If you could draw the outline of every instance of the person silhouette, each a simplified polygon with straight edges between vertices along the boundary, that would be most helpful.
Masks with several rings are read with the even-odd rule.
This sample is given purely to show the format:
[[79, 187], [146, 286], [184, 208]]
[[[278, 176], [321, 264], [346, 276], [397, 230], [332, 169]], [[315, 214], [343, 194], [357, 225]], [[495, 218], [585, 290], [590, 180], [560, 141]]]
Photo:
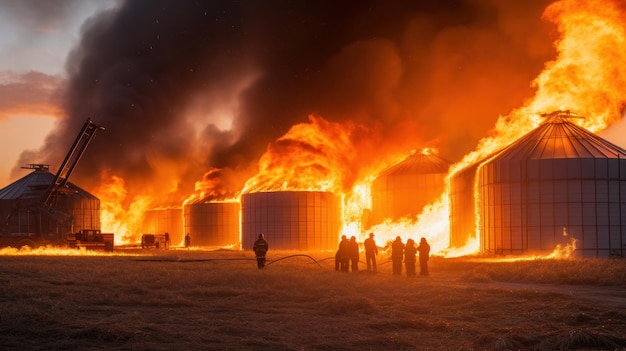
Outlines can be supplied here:
[[356, 272], [360, 269], [358, 269], [359, 255], [359, 246], [356, 240], [356, 236], [351, 236], [348, 247], [348, 257], [351, 263], [351, 268], [352, 272]]
[[348, 256], [348, 240], [346, 235], [342, 235], [340, 243], [337, 251], [335, 257], [335, 271], [346, 271], [348, 266], [346, 261]]
[[404, 244], [403, 244], [400, 236], [397, 236], [395, 240], [392, 244], [392, 267], [394, 275], [400, 275], [402, 272], [402, 262], [404, 254]]
[[260, 233], [262, 234], [259, 234], [258, 239], [254, 242], [253, 247], [257, 261], [258, 268], [260, 269], [264, 268], [266, 259], [266, 254], [269, 249], [269, 247], [268, 243], [264, 238], [264, 234]]
[[374, 237], [374, 233], [369, 233], [369, 237], [364, 241], [365, 254], [366, 258], [367, 271], [377, 272], [377, 267], [376, 256], [378, 253], [378, 248], [375, 241]]
[[428, 262], [429, 260], [430, 246], [424, 237], [422, 237], [420, 241], [420, 243], [417, 249], [419, 251], [420, 271], [420, 275], [427, 276], [429, 275]]
[[408, 239], [405, 246], [404, 252], [404, 256], [406, 271], [406, 275], [409, 277], [416, 275], [416, 257], [417, 251], [415, 243], [413, 239]]

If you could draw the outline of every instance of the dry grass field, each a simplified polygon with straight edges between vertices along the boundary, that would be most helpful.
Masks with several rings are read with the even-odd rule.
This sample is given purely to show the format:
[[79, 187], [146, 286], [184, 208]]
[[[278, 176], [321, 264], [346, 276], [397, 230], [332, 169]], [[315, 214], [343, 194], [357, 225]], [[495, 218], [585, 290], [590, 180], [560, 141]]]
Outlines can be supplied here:
[[251, 252], [164, 250], [124, 250], [123, 255], [71, 256], [17, 255], [0, 252], [0, 350], [400, 350], [626, 350], [626, 260], [558, 260], [502, 261], [432, 258], [430, 262], [431, 276], [410, 278], [390, 275], [391, 265], [379, 256], [379, 274], [334, 272], [333, 253], [307, 253], [319, 262], [292, 252], [270, 252], [268, 266], [259, 272]]

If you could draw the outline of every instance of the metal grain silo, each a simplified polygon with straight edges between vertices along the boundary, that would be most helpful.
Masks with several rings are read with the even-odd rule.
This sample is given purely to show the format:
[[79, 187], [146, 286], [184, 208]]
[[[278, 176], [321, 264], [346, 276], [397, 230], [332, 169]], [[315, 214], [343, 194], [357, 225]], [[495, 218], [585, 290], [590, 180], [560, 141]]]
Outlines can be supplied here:
[[212, 201], [201, 200], [184, 205], [184, 232], [190, 234], [192, 246], [235, 246], [239, 249], [240, 239], [240, 203], [235, 201]]
[[449, 194], [450, 247], [459, 248], [464, 247], [470, 239], [475, 239], [477, 230], [476, 223], [476, 202], [475, 189], [476, 173], [479, 163], [476, 163], [461, 170], [451, 177], [448, 196]]
[[568, 121], [569, 113], [558, 112], [550, 115], [544, 123], [511, 145], [481, 163], [476, 169], [477, 208], [481, 250], [485, 252], [511, 254], [550, 252], [558, 245], [568, 244], [571, 239], [576, 239], [576, 256], [595, 257], [623, 256], [626, 252], [626, 223], [623, 219], [626, 213], [626, 150], [611, 143]]
[[55, 175], [49, 172], [48, 165], [38, 164], [31, 164], [27, 168], [35, 170], [0, 190], [0, 218], [6, 220], [11, 213], [12, 220], [3, 229], [3, 245], [13, 245], [11, 239], [23, 237], [35, 242], [61, 244], [67, 243], [67, 233], [80, 231], [85, 229], [94, 230], [100, 230], [100, 200], [96, 197], [73, 183], [69, 182], [53, 195], [52, 209], [47, 209], [43, 207], [41, 198], [54, 181]]
[[183, 215], [182, 208], [178, 207], [172, 207], [168, 208], [158, 208], [145, 211], [142, 226], [142, 233], [161, 234], [167, 232], [170, 236], [171, 245], [179, 245], [183, 239]]
[[372, 206], [371, 219], [373, 224], [382, 223], [386, 218], [396, 219], [408, 216], [414, 217], [420, 213], [424, 206], [434, 202], [445, 192], [445, 178], [452, 163], [426, 150], [425, 152], [413, 152], [405, 159], [382, 172], [375, 180], [372, 185]]
[[251, 249], [259, 233], [263, 233], [268, 241], [270, 249], [305, 250], [335, 250], [341, 228], [341, 209], [340, 198], [332, 193], [326, 192], [304, 191], [280, 191], [276, 192], [264, 192], [250, 193], [242, 195], [242, 249]]

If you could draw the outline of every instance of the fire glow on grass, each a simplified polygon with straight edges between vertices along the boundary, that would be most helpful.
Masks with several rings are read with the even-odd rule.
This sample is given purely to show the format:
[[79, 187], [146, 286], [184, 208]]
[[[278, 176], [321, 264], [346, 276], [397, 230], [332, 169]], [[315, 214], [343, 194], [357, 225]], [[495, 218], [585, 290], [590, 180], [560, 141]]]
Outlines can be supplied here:
[[10, 247], [0, 248], [0, 256], [140, 256], [136, 254], [132, 254], [116, 252], [108, 252], [93, 250], [88, 250], [84, 248], [77, 249], [73, 248], [68, 248], [45, 246], [47, 247], [42, 246], [32, 250], [28, 245], [19, 249], [18, 248]]
[[[521, 107], [504, 116], [500, 116], [491, 135], [480, 140], [476, 148], [451, 168], [447, 177], [448, 187], [451, 178], [455, 173], [501, 149], [542, 123], [542, 114], [558, 110], [569, 110], [586, 117], [572, 121], [593, 132], [601, 131], [620, 119], [623, 98], [626, 94], [626, 53], [625, 14], [617, 1], [591, 0], [561, 0], [545, 8], [543, 19], [555, 24], [560, 36], [554, 44], [557, 51], [556, 59], [546, 64], [544, 69], [532, 83], [536, 94]], [[398, 236], [404, 239], [426, 237], [431, 244], [432, 253], [447, 256], [459, 256], [477, 252], [481, 246], [477, 239], [471, 239], [464, 248], [448, 249], [450, 234], [448, 196], [447, 191], [434, 203], [425, 207], [419, 216], [377, 225], [366, 232], [362, 225], [363, 212], [371, 207], [370, 185], [378, 172], [399, 158], [394, 153], [366, 163], [356, 158], [366, 156], [358, 151], [358, 132], [369, 127], [351, 123], [337, 123], [311, 115], [309, 122], [295, 125], [283, 136], [270, 145], [260, 160], [258, 174], [247, 181], [241, 193], [284, 190], [297, 191], [328, 191], [341, 195], [343, 202], [343, 234], [357, 236], [361, 242], [370, 231], [374, 232], [379, 245]], [[112, 176], [110, 183], [103, 185], [96, 195], [102, 200], [102, 227], [104, 232], [114, 232], [119, 243], [131, 240], [141, 221], [141, 213], [155, 200], [148, 197], [134, 199], [130, 208], [126, 209], [119, 205], [125, 199], [124, 180]]]
[[489, 258], [481, 258], [476, 260], [483, 262], [507, 262], [526, 261], [542, 259], [547, 259], [564, 260], [569, 258], [576, 248], [576, 239], [571, 238], [568, 244], [564, 246], [558, 244], [555, 249], [550, 254], [544, 255], [533, 255], [509, 257]]

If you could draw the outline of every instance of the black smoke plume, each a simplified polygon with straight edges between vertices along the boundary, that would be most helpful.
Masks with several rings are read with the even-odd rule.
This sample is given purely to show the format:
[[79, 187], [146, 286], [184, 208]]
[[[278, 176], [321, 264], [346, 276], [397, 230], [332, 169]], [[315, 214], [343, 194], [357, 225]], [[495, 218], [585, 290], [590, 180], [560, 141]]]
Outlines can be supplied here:
[[121, 3], [119, 7], [89, 19], [83, 26], [82, 38], [67, 60], [69, 83], [65, 106], [67, 115], [37, 154], [23, 153], [21, 163], [34, 163], [33, 157], [54, 165], [61, 160], [86, 117], [108, 128], [93, 141], [71, 180], [89, 189], [96, 188], [104, 173], [123, 177], [131, 194], [146, 191], [163, 195], [163, 200], [177, 202], [174, 192], [186, 197], [207, 170], [227, 168], [240, 175], [239, 185], [255, 172], [255, 164], [270, 143], [285, 133], [294, 124], [307, 122], [312, 113], [334, 122], [350, 121], [370, 129], [361, 138], [375, 145], [359, 156], [365, 163], [387, 151], [415, 147], [435, 146], [443, 157], [455, 161], [474, 148], [478, 140], [488, 134], [498, 116], [507, 114], [533, 93], [529, 84], [553, 55], [549, 25], [540, 20], [547, 1], [519, 2], [502, 0], [346, 1], [304, 0], [294, 1], [134, 0]]

